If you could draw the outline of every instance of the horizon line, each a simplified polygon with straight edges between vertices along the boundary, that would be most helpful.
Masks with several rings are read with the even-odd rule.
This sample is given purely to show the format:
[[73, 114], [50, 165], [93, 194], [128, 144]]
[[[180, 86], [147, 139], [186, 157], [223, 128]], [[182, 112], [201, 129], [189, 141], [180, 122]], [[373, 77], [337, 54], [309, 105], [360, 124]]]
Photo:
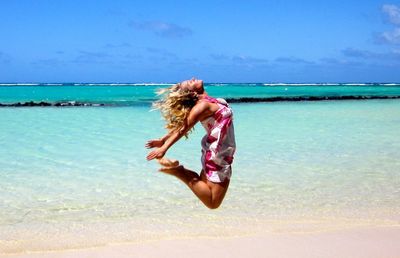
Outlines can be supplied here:
[[[125, 84], [139, 85], [143, 84], [150, 85], [176, 84], [178, 82], [38, 82], [33, 81], [29, 82], [0, 82], [0, 85], [42, 85], [40, 84], [54, 85], [77, 84], [91, 84], [95, 85], [110, 84], [124, 85]], [[400, 84], [400, 82], [358, 82], [351, 81], [347, 82], [204, 82], [204, 84], [299, 84], [303, 85], [312, 84], [352, 84], [356, 85], [369, 84]]]

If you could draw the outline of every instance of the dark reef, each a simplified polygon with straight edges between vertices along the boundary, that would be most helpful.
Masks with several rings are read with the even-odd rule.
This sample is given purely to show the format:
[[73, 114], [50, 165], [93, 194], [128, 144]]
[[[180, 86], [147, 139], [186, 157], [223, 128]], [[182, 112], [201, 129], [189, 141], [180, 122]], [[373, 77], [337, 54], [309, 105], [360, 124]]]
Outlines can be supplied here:
[[311, 101], [334, 100], [357, 100], [380, 99], [399, 99], [400, 97], [400, 96], [295, 96], [293, 97], [273, 97], [255, 98], [251, 97], [235, 98], [226, 98], [226, 101], [230, 103], [246, 103], [263, 102], [267, 102], [290, 101]]
[[53, 102], [55, 103], [40, 101], [42, 102], [38, 102], [28, 101], [30, 102], [25, 102], [21, 103], [21, 102], [6, 104], [0, 103], [0, 107], [32, 107], [39, 106], [43, 107], [50, 106], [60, 107], [73, 106], [104, 106], [104, 104], [102, 103], [88, 103], [72, 101], [62, 102]]
[[[225, 100], [230, 103], [247, 103], [268, 102], [291, 101], [313, 101], [336, 100], [358, 100], [381, 99], [400, 99], [400, 96], [394, 95], [396, 96], [302, 96], [280, 97], [264, 97], [260, 98], [254, 97], [230, 98], [226, 98]], [[28, 101], [30, 102], [4, 103], [0, 103], [0, 107], [37, 107], [35, 106], [44, 107], [49, 107], [47, 106], [56, 107], [83, 106], [119, 106], [118, 104], [108, 103], [99, 103], [83, 102], [73, 101], [51, 102], [46, 102], [42, 101], [40, 102]], [[151, 103], [151, 100], [147, 100], [146, 103]]]

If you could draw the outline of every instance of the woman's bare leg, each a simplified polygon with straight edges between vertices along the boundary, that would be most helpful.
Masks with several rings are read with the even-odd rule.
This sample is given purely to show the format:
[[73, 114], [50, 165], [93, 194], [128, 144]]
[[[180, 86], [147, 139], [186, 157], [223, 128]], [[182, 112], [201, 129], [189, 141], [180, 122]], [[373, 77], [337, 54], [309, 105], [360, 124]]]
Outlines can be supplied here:
[[163, 172], [172, 175], [176, 177], [185, 183], [193, 192], [207, 207], [211, 209], [215, 209], [219, 207], [222, 202], [224, 198], [229, 185], [229, 179], [225, 182], [221, 183], [215, 183], [208, 181], [203, 171], [202, 171], [200, 176], [193, 171], [187, 169], [180, 165], [176, 167], [164, 167], [159, 170]]

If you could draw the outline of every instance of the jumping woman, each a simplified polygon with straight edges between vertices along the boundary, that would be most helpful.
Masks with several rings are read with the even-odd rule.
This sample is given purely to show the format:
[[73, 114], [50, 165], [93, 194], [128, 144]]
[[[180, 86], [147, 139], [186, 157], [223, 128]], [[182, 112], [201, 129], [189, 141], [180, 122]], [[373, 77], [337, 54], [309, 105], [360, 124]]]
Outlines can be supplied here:
[[[160, 100], [153, 103], [154, 108], [160, 109], [162, 115], [166, 121], [166, 128], [169, 132], [160, 139], [149, 140], [145, 146], [148, 148], [158, 147], [147, 155], [147, 160], [157, 159], [162, 166], [160, 171], [174, 176], [183, 181], [206, 206], [211, 209], [215, 209], [219, 207], [223, 200], [229, 185], [232, 170], [231, 166], [236, 147], [235, 141], [232, 110], [225, 100], [208, 96], [203, 87], [203, 80], [191, 79], [176, 84], [168, 88], [159, 90]], [[202, 149], [202, 170], [200, 175], [183, 167], [178, 161], [163, 158], [167, 151], [171, 146], [184, 136], [187, 138], [195, 124], [200, 121], [206, 131], [206, 134], [201, 141]]]

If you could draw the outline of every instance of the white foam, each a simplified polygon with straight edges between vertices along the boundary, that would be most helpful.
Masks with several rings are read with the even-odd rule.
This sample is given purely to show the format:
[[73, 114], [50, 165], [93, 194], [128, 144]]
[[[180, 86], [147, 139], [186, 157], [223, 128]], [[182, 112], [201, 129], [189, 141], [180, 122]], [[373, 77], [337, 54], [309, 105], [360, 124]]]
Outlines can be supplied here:
[[41, 84], [35, 83], [0, 83], [0, 86], [37, 86]]
[[75, 83], [71, 85], [78, 86], [166, 86], [173, 85], [173, 83]]
[[[262, 85], [267, 86], [319, 86], [324, 84], [321, 83], [265, 83]], [[333, 85], [335, 85], [334, 83]]]
[[391, 86], [400, 86], [400, 84], [396, 83], [263, 83], [264, 86], [365, 86], [369, 85], [374, 86], [378, 85]]
[[368, 84], [362, 83], [346, 83], [342, 85], [351, 86], [364, 86]]

